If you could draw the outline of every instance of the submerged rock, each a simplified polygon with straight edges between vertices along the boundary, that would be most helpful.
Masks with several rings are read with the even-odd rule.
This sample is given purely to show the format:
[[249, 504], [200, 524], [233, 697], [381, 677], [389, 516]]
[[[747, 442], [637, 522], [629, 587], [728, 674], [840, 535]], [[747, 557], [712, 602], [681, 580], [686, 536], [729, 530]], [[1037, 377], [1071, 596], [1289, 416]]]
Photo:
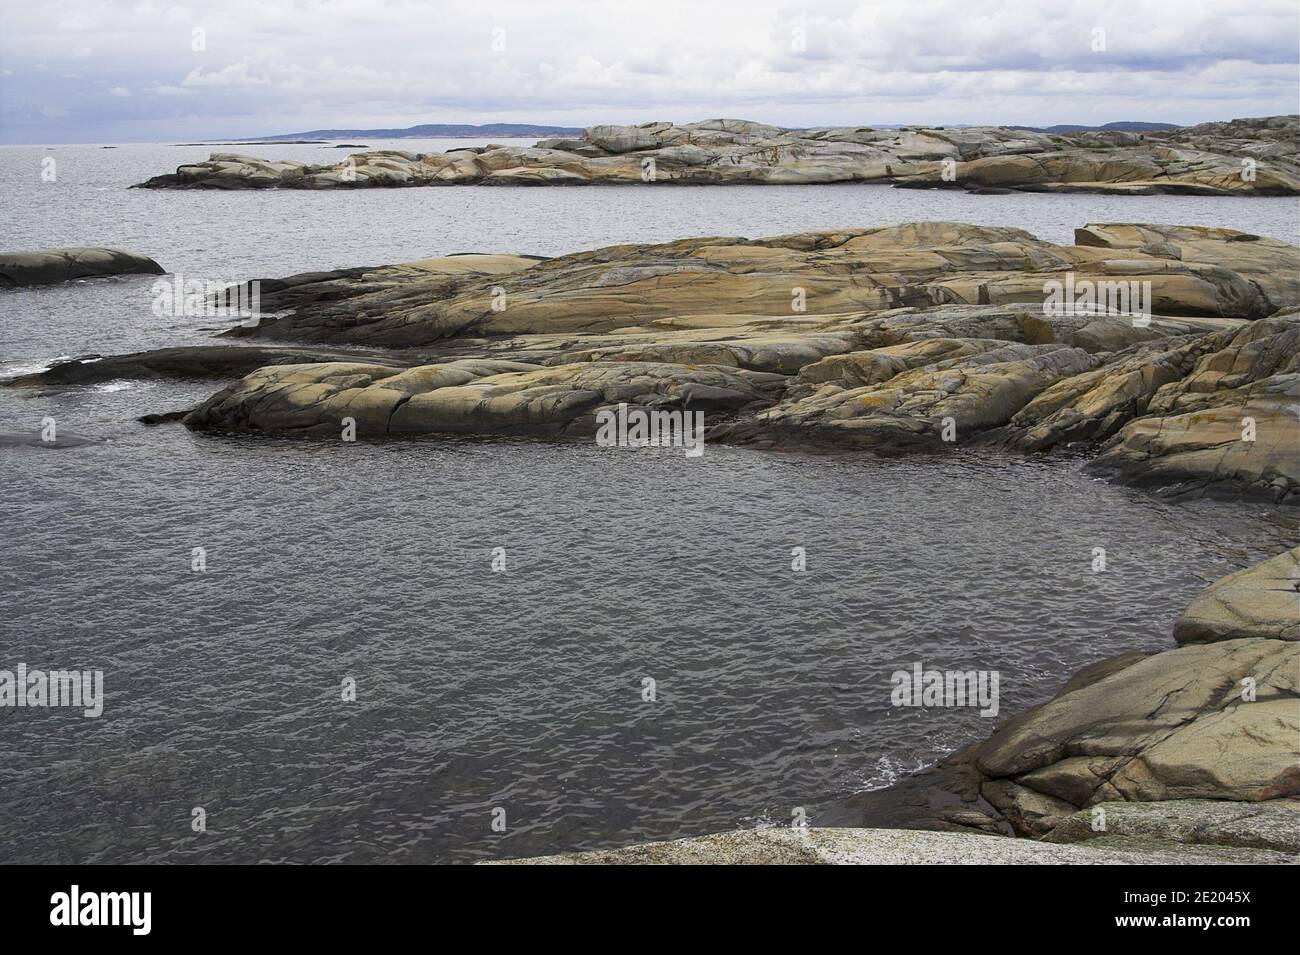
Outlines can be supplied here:
[[164, 269], [152, 259], [141, 254], [112, 248], [66, 247], [32, 252], [0, 253], [0, 288], [53, 284], [80, 278], [103, 277], [127, 274], [164, 274]]
[[1107, 131], [1060, 136], [1006, 127], [879, 129], [864, 127], [785, 129], [747, 121], [720, 119], [680, 125], [660, 121], [633, 126], [596, 126], [584, 130], [580, 138], [543, 139], [531, 147], [492, 145], [423, 155], [394, 150], [364, 151], [330, 166], [221, 153], [141, 183], [141, 187], [227, 189], [280, 188], [319, 189], [472, 184], [530, 185], [610, 183], [697, 184], [788, 184], [886, 181], [913, 188], [966, 188], [987, 196], [1022, 190], [1064, 192], [1284, 195], [1300, 193], [1300, 165], [1294, 153], [1300, 116], [1281, 116], [1117, 137]]

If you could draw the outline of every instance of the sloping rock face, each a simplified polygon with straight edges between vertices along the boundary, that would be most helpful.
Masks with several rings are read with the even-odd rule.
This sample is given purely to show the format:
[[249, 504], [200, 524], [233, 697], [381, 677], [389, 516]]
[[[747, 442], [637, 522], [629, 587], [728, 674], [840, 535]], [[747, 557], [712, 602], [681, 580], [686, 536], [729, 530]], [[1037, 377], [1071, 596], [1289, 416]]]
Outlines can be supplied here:
[[1136, 485], [1181, 487], [1189, 489], [1240, 488], [1283, 499], [1294, 499], [1300, 478], [1300, 316], [1294, 312], [1194, 343], [1175, 359], [1197, 358], [1189, 375], [1160, 385], [1146, 401], [1143, 416], [1126, 424], [1102, 448], [1092, 467], [1098, 472]]
[[890, 182], [912, 187], [963, 188], [982, 190], [1086, 191], [1119, 194], [1161, 193], [1283, 195], [1300, 193], [1300, 162], [1296, 161], [1300, 116], [1281, 116], [1139, 134], [1105, 132], [1058, 136], [1002, 127], [876, 129], [855, 127], [790, 130], [742, 120], [719, 119], [681, 125], [657, 121], [636, 126], [597, 126], [584, 130], [580, 138], [543, 140], [530, 147], [495, 145], [430, 154], [385, 150], [358, 153], [335, 165], [319, 166], [223, 153], [140, 184], [148, 188], [291, 188], [314, 189], [472, 184], [531, 185], [610, 183], [771, 184]]
[[[920, 444], [942, 447], [947, 429], [954, 443], [959, 430], [980, 431], [1006, 424], [1033, 396], [1058, 382], [1096, 368], [1100, 359], [1078, 348], [1049, 345], [1004, 344], [997, 348], [928, 363], [856, 389], [825, 385], [807, 397], [783, 402], [730, 433], [734, 436], [751, 436], [772, 431], [793, 432], [800, 442], [828, 442], [894, 450]], [[940, 344], [962, 345], [959, 339], [939, 339]]]
[[974, 766], [988, 780], [983, 787], [985, 797], [1005, 813], [1013, 813], [1017, 830], [1046, 831], [1062, 807], [1072, 811], [1101, 802], [1224, 799], [1254, 802], [1300, 795], [1300, 767], [1296, 750], [1300, 732], [1300, 648], [1294, 641], [1254, 638], [1180, 647], [1139, 660], [1100, 680], [1064, 693], [1045, 705], [1010, 720], [970, 755]]
[[112, 248], [66, 247], [32, 252], [0, 253], [0, 288], [54, 284], [75, 279], [132, 274], [164, 274], [164, 269], [152, 259], [141, 254]]
[[[1294, 641], [1257, 637], [1186, 646], [1127, 662], [1105, 676], [1062, 691], [1056, 698], [1005, 723], [990, 739], [955, 758], [974, 771], [978, 794], [1021, 835], [1067, 841], [1093, 837], [1146, 834], [1174, 840], [1295, 850], [1285, 838], [1277, 838], [1278, 820], [1297, 824], [1300, 792], [1300, 649]], [[1233, 814], [1234, 827], [1217, 834], [1206, 832], [1203, 799], [1266, 807]], [[1137, 828], [1132, 803], [1147, 804]]]
[[[659, 410], [708, 410], [709, 439], [771, 447], [825, 445], [892, 453], [978, 444], [1038, 452], [1064, 447], [1102, 446], [1096, 468], [1121, 480], [1186, 493], [1247, 493], [1284, 501], [1300, 499], [1300, 429], [1294, 411], [1300, 358], [1300, 249], [1228, 230], [1172, 226], [1088, 225], [1072, 247], [1046, 243], [1021, 230], [946, 223], [915, 223], [890, 227], [759, 239], [709, 238], [601, 249], [546, 260], [517, 256], [456, 256], [405, 265], [304, 275], [263, 282], [261, 324], [232, 328], [231, 335], [400, 350], [389, 360], [263, 369], [205, 404], [187, 420], [195, 428], [330, 433], [351, 416], [362, 433], [531, 431], [555, 435], [587, 433], [598, 411], [625, 402]], [[1110, 301], [1052, 303], [1056, 290], [1132, 282], [1153, 313], [1116, 314]], [[411, 364], [434, 369], [395, 388], [389, 379]]]
[[1223, 640], [1263, 637], [1294, 641], [1300, 640], [1300, 546], [1274, 558], [1221, 579], [1208, 587], [1194, 599], [1175, 625], [1174, 636], [1179, 645], [1217, 642]]
[[[1074, 247], [1049, 244], [1021, 230], [938, 222], [756, 239], [709, 237], [652, 245], [617, 246], [545, 260], [476, 256], [501, 261], [500, 271], [391, 268], [291, 278], [292, 288], [281, 293], [273, 283], [262, 283], [263, 311], [297, 311], [232, 334], [389, 347], [423, 346], [456, 338], [567, 334], [581, 336], [674, 323], [674, 327], [727, 328], [749, 319], [763, 319], [767, 328], [806, 330], [809, 318], [845, 328], [897, 308], [931, 309], [949, 305], [1024, 306], [1025, 314], [1042, 313], [1050, 285], [1094, 289], [1108, 301], [1144, 288], [1155, 316], [1261, 318], [1300, 301], [1300, 251], [1286, 243], [1223, 230], [1146, 226], [1127, 235], [1123, 227], [1088, 227]], [[1073, 311], [1036, 323], [1011, 309], [1005, 321], [976, 336], [1039, 343], [1057, 340], [1056, 328], [1068, 328], [1085, 336], [1079, 346], [1103, 351], [1168, 334], [1133, 322], [1099, 320], [1081, 300]], [[907, 336], [884, 325], [858, 332], [874, 345], [897, 344]], [[1110, 228], [1117, 233], [1101, 246], [1094, 236]]]

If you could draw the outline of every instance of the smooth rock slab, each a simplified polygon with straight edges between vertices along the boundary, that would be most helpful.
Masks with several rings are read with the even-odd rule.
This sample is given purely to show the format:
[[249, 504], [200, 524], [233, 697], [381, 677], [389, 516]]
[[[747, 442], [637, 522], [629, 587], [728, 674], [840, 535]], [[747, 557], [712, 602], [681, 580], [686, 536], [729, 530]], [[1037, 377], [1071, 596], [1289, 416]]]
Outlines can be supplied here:
[[[242, 386], [191, 419], [200, 428], [329, 432], [341, 413], [369, 432], [579, 433], [602, 400], [680, 407], [683, 398], [719, 414], [710, 438], [765, 446], [838, 445], [883, 451], [993, 444], [1029, 451], [1104, 444], [1096, 468], [1125, 482], [1185, 493], [1247, 493], [1281, 501], [1300, 501], [1300, 431], [1293, 412], [1300, 402], [1300, 248], [1225, 228], [1093, 223], [1079, 229], [1073, 247], [1043, 242], [1023, 230], [940, 221], [764, 238], [710, 237], [604, 248], [552, 258], [471, 255], [262, 281], [262, 307], [278, 313], [228, 335], [416, 350], [446, 361], [515, 362], [528, 379], [463, 382], [417, 394], [329, 374], [288, 390], [269, 380]], [[1089, 308], [1049, 309], [1047, 292], [1063, 283], [1150, 283], [1155, 313], [1142, 321]], [[660, 369], [641, 395], [614, 379], [641, 375], [618, 365]], [[1242, 441], [1242, 418], [1254, 421], [1256, 441]], [[376, 360], [376, 364], [427, 364], [421, 357]]]
[[[937, 311], [911, 320], [915, 326], [960, 307], [1000, 311], [931, 334], [1033, 343], [1068, 343], [1095, 353], [1179, 333], [1221, 329], [1225, 321], [1264, 317], [1299, 302], [1300, 250], [1286, 243], [1224, 230], [1187, 228], [1163, 234], [1160, 248], [1119, 248], [1126, 233], [1111, 238], [1111, 246], [1051, 244], [1015, 228], [990, 228], [950, 222], [923, 222], [867, 229], [795, 234], [765, 238], [703, 237], [649, 245], [614, 246], [545, 260], [498, 257], [497, 271], [391, 268], [289, 278], [284, 289], [263, 280], [263, 309], [295, 311], [232, 334], [302, 341], [392, 347], [426, 346], [459, 338], [565, 334], [594, 335], [705, 316], [724, 328], [730, 316], [764, 316], [771, 332], [782, 326], [794, 331], [810, 316], [856, 318], [865, 341], [871, 321], [902, 308]], [[1155, 319], [1143, 328], [1110, 316], [1086, 314], [1044, 316], [1047, 283], [1149, 283]], [[884, 325], [868, 348], [899, 343], [925, 331], [917, 327], [890, 338]]]

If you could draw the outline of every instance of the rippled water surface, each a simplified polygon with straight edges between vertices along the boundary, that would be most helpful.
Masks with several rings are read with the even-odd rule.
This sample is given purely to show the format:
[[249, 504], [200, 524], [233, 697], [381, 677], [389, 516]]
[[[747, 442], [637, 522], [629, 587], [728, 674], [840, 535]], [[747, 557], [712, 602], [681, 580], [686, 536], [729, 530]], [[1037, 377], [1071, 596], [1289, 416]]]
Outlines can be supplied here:
[[[1172, 621], [1203, 583], [1296, 543], [1295, 513], [1239, 502], [1174, 502], [1086, 477], [1077, 459], [953, 453], [882, 461], [866, 455], [794, 455], [710, 446], [702, 458], [565, 443], [433, 439], [349, 444], [203, 435], [135, 423], [139, 414], [189, 406], [215, 389], [213, 383], [122, 383], [38, 392], [0, 389], [0, 431], [35, 431], [43, 417], [105, 442], [73, 449], [0, 448], [0, 665], [104, 670], [107, 702], [99, 720], [63, 710], [0, 709], [0, 861], [464, 861], [665, 838], [788, 819], [889, 781], [989, 732], [992, 723], [972, 710], [891, 710], [889, 674], [921, 660], [927, 667], [999, 670], [1002, 716], [1046, 699], [1074, 669], [1126, 648], [1168, 648]], [[122, 188], [208, 149], [58, 147], [60, 181], [39, 182], [40, 148], [0, 148], [4, 248], [86, 243], [138, 248], [174, 270], [231, 279], [474, 250], [555, 253], [603, 244], [711, 233], [753, 235], [929, 218], [1015, 224], [1062, 242], [1086, 220], [1205, 222], [1295, 239], [1294, 200], [977, 196], [853, 186], [660, 189], [423, 189], [345, 193], [149, 193]], [[114, 352], [204, 339], [200, 322], [162, 322], [149, 312], [149, 278], [127, 278], [0, 294], [0, 359], [9, 370], [80, 352]], [[275, 148], [276, 155], [321, 159], [321, 147]], [[190, 573], [191, 548], [206, 549], [208, 572]], [[807, 571], [791, 571], [791, 548], [806, 548]], [[194, 807], [207, 811], [208, 832], [190, 830]], [[506, 571], [491, 571], [494, 547], [506, 548]], [[1095, 547], [1106, 548], [1106, 572], [1092, 571]], [[356, 702], [341, 701], [343, 680], [356, 680]], [[496, 807], [506, 810], [507, 832], [490, 828]]]

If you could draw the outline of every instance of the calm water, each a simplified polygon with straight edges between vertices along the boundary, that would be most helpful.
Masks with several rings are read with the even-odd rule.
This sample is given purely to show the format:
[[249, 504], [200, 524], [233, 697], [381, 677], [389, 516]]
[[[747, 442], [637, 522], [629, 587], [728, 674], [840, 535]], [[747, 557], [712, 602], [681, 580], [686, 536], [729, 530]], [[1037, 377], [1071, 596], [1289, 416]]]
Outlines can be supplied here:
[[[1087, 478], [1072, 458], [803, 456], [710, 446], [704, 456], [516, 441], [430, 440], [344, 444], [204, 435], [134, 423], [138, 414], [188, 406], [216, 388], [210, 383], [123, 383], [40, 392], [0, 390], [0, 430], [35, 431], [44, 415], [105, 443], [66, 450], [0, 448], [0, 667], [103, 669], [107, 702], [99, 720], [64, 710], [0, 709], [0, 861], [465, 861], [672, 837], [811, 816], [988, 734], [992, 724], [972, 711], [891, 710], [889, 674], [918, 660], [931, 667], [1000, 670], [1002, 716], [1047, 698], [1074, 669], [1125, 648], [1168, 648], [1172, 621], [1202, 584], [1297, 542], [1297, 515], [1260, 504], [1168, 501]], [[1059, 242], [1085, 221], [1172, 221], [1223, 225], [1296, 240], [1295, 200], [975, 196], [865, 186], [659, 189], [427, 189], [341, 193], [148, 193], [123, 186], [210, 152], [206, 147], [0, 148], [4, 249], [104, 243], [140, 250], [187, 276], [236, 279], [472, 250], [543, 253], [696, 234], [761, 234], [931, 218], [1020, 225]], [[202, 323], [155, 319], [145, 277], [0, 293], [0, 374], [67, 354], [120, 351], [203, 340]], [[274, 155], [333, 159], [346, 151], [275, 146]], [[59, 181], [40, 183], [40, 158], [57, 157]], [[191, 548], [206, 548], [208, 572], [190, 573]], [[790, 571], [791, 547], [807, 548], [808, 571]], [[1108, 571], [1091, 572], [1092, 548], [1107, 548]], [[506, 548], [507, 570], [491, 572], [492, 548]], [[193, 808], [207, 811], [207, 833], [191, 831]], [[507, 832], [491, 830], [496, 807], [506, 810]], [[642, 701], [643, 679], [656, 680], [657, 700]], [[344, 679], [356, 680], [356, 702], [341, 700]]]

